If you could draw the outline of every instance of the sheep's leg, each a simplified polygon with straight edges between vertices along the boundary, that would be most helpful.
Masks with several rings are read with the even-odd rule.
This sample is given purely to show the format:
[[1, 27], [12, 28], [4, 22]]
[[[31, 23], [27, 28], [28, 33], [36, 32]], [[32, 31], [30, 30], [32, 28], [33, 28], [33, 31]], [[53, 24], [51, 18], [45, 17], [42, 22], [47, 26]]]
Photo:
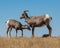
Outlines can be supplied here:
[[22, 38], [23, 36], [23, 30], [21, 30], [22, 32]]
[[49, 35], [51, 38], [51, 35], [52, 29], [50, 25], [47, 25], [47, 27], [49, 31]]
[[34, 37], [34, 27], [32, 27], [32, 37]]
[[10, 28], [9, 33], [10, 38], [11, 36], [11, 32], [12, 28]]
[[16, 38], [17, 36], [17, 29], [16, 31]]
[[8, 26], [6, 33], [7, 33], [7, 38], [8, 36], [9, 28]]

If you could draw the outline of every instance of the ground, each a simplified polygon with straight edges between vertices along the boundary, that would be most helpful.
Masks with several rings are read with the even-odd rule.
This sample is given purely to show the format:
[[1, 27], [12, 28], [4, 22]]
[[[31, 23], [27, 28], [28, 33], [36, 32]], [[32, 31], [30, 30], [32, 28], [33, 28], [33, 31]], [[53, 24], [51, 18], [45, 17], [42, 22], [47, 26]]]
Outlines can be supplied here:
[[43, 37], [45, 38], [39, 37], [35, 37], [33, 38], [34, 37], [27, 38], [29, 37], [19, 37], [15, 38], [17, 37], [9, 38], [0, 37], [0, 48], [60, 48], [60, 37]]

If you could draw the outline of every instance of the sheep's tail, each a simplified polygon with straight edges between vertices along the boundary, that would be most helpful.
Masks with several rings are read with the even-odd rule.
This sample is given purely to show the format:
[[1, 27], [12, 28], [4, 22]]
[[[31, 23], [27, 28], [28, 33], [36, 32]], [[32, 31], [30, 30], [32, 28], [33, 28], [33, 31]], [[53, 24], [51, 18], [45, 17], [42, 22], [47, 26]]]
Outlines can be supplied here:
[[49, 19], [51, 22], [52, 18], [52, 16], [51, 18], [48, 14], [45, 14], [45, 16], [44, 20]]
[[49, 18], [52, 20], [52, 17]]
[[9, 22], [9, 20], [4, 23], [7, 23], [8, 25]]
[[8, 27], [9, 20], [5, 22], [7, 27]]
[[52, 19], [52, 17], [49, 17], [50, 22]]

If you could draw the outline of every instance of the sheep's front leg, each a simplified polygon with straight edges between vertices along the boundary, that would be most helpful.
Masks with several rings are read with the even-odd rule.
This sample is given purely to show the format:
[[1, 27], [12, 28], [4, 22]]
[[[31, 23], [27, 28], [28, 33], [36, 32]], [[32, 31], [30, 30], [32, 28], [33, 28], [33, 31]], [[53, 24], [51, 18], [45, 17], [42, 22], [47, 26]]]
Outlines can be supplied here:
[[17, 36], [17, 29], [16, 31], [16, 38]]
[[22, 32], [22, 38], [23, 36], [23, 30], [21, 30]]
[[51, 38], [51, 35], [52, 29], [50, 25], [47, 25], [47, 27], [49, 31], [49, 35]]
[[32, 27], [32, 37], [34, 37], [34, 27]]

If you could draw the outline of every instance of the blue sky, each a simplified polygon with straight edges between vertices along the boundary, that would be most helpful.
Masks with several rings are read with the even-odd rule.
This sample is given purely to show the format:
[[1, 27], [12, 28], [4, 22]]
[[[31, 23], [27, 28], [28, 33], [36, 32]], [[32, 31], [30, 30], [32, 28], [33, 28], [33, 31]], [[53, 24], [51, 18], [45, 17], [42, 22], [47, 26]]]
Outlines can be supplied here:
[[[46, 14], [47, 13], [48, 14], [53, 18], [50, 24], [53, 30], [52, 32], [52, 36], [60, 36], [60, 21], [59, 23], [60, 19], [60, 1], [58, 0], [0, 0], [0, 36], [4, 36], [2, 37], [6, 36], [6, 28], [7, 30], [5, 22], [10, 19], [14, 19], [22, 23], [23, 25], [27, 23], [25, 23], [23, 18], [22, 20], [20, 19], [19, 18], [24, 10], [26, 10], [26, 9], [30, 11], [28, 13], [29, 17], [34, 16], [43, 15], [41, 14]], [[46, 26], [42, 27], [35, 28], [35, 36], [38, 36], [36, 37], [41, 36], [44, 34], [48, 33], [48, 28], [47, 30]], [[24, 31], [24, 36], [29, 36], [30, 38], [32, 31], [26, 30], [25, 30]], [[15, 36], [15, 31], [13, 28], [11, 35], [12, 33], [12, 36]], [[18, 36], [21, 36], [21, 31], [18, 31]]]

